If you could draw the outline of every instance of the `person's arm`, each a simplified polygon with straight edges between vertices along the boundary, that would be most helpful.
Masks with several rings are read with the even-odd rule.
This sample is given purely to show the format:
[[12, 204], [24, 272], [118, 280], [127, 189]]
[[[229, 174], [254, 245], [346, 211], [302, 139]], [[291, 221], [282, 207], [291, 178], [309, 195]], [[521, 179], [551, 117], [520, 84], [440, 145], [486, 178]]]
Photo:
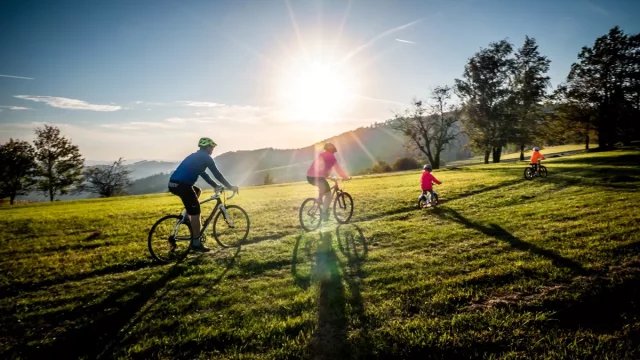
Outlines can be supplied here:
[[337, 173], [344, 179], [348, 179], [349, 177], [349, 176], [340, 166], [336, 161], [335, 168]]
[[540, 156], [539, 160], [545, 160], [546, 159], [544, 155], [542, 154], [540, 154]]
[[[209, 156], [208, 155], [208, 159], [207, 166], [214, 176], [217, 179], [228, 189], [232, 189], [233, 187], [226, 179], [218, 169], [213, 159]], [[207, 172], [203, 172], [204, 175]]]
[[201, 174], [200, 175], [205, 181], [206, 182], [213, 187], [216, 188], [219, 186], [206, 172], [204, 172]]
[[434, 177], [436, 176], [431, 175], [434, 182], [439, 185], [442, 184], [441, 181], [440, 181], [436, 178]]

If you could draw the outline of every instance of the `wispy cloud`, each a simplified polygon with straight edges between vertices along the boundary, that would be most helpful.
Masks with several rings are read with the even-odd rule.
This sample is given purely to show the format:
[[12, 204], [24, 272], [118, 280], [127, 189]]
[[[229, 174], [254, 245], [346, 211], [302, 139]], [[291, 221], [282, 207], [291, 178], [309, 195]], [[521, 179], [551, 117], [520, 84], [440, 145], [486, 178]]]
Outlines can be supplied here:
[[0, 74], [0, 77], [13, 78], [17, 79], [34, 80], [34, 78], [25, 77], [17, 76], [10, 75]]
[[107, 105], [91, 104], [82, 100], [65, 98], [61, 97], [45, 96], [19, 95], [16, 95], [15, 98], [45, 103], [51, 107], [76, 110], [84, 110], [104, 112], [108, 112], [120, 110], [123, 108], [117, 105]]
[[402, 106], [409, 106], [409, 105], [404, 103], [390, 100], [381, 99], [369, 97], [368, 96], [356, 95], [356, 97], [362, 99], [377, 102], [392, 104]]
[[346, 61], [356, 55], [361, 51], [370, 46], [380, 39], [386, 36], [412, 26], [423, 20], [419, 19], [406, 24], [389, 29], [378, 35], [373, 38], [366, 43], [360, 46], [346, 56], [342, 61]]
[[142, 101], [134, 101], [134, 104], [139, 105], [147, 105], [160, 106], [165, 105], [164, 103], [160, 102]]
[[399, 42], [407, 43], [412, 44], [416, 44], [416, 42], [405, 40], [396, 38], [395, 40]]
[[208, 108], [225, 106], [225, 104], [223, 104], [212, 102], [192, 101], [178, 101], [178, 103], [184, 105], [184, 106], [195, 107], [201, 107]]
[[590, 1], [586, 1], [587, 4], [589, 8], [598, 13], [607, 17], [611, 17], [611, 13], [607, 10]]
[[0, 106], [0, 108], [6, 108], [10, 110], [31, 110], [30, 108], [18, 106]]

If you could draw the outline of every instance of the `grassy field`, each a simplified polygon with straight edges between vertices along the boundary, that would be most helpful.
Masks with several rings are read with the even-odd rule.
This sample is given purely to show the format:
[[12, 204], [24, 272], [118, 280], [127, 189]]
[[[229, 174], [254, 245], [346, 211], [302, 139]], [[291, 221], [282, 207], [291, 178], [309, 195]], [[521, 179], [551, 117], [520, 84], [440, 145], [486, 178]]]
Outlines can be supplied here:
[[[586, 146], [583, 144], [570, 144], [568, 145], [563, 145], [546, 147], [541, 149], [540, 152], [544, 154], [556, 154], [565, 152], [584, 151]], [[456, 166], [464, 165], [470, 163], [483, 162], [484, 159], [483, 156], [476, 156], [471, 158], [463, 160], [455, 161], [447, 163], [447, 165]], [[510, 160], [519, 159], [520, 155], [519, 150], [518, 152], [502, 154], [501, 160], [506, 161]], [[525, 158], [529, 159], [532, 153], [532, 149], [528, 148], [525, 152]]]
[[352, 224], [340, 226], [330, 222], [314, 233], [302, 233], [297, 218], [298, 205], [315, 190], [307, 183], [248, 188], [230, 202], [243, 206], [251, 216], [252, 226], [248, 243], [238, 249], [216, 249], [208, 254], [192, 254], [180, 265], [154, 265], [146, 248], [146, 234], [157, 217], [180, 211], [179, 198], [166, 194], [97, 200], [25, 205], [0, 209], [0, 229], [3, 236], [0, 251], [0, 358], [162, 358], [325, 359], [352, 358], [575, 358], [640, 359], [640, 151], [629, 150], [578, 155], [547, 161], [548, 179], [523, 180], [524, 165], [515, 163], [435, 171], [443, 185], [437, 187], [442, 203], [438, 208], [416, 209], [420, 172], [356, 179], [344, 188], [353, 195], [356, 207]]

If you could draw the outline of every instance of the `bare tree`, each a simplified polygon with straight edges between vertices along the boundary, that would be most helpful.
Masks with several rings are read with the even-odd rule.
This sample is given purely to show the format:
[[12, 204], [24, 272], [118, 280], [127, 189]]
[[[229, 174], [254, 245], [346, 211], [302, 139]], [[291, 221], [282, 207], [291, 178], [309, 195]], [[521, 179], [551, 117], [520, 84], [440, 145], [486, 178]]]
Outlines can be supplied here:
[[435, 170], [440, 167], [440, 156], [448, 144], [450, 144], [459, 134], [457, 123], [459, 122], [460, 111], [456, 106], [449, 103], [451, 99], [452, 91], [450, 87], [445, 86], [443, 87], [436, 87], [432, 92], [430, 97], [431, 103], [426, 103], [421, 100], [414, 99], [412, 102], [412, 108], [405, 111], [405, 114], [397, 114], [394, 119], [390, 124], [391, 128], [402, 132], [408, 140], [411, 147], [416, 148], [426, 155]]
[[99, 194], [102, 197], [108, 197], [126, 194], [126, 189], [132, 184], [131, 180], [129, 176], [130, 170], [126, 169], [123, 164], [124, 161], [121, 157], [119, 160], [115, 161], [110, 166], [96, 166], [87, 168], [84, 172], [85, 183], [80, 186], [78, 191], [83, 192], [87, 192]]

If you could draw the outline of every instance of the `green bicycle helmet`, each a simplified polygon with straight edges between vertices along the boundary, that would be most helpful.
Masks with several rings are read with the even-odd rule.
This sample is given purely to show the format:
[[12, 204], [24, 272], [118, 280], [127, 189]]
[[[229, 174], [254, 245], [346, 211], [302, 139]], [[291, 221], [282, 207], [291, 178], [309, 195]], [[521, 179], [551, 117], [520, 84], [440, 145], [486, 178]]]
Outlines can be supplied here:
[[214, 147], [218, 145], [211, 139], [207, 137], [201, 137], [198, 143], [199, 148], [200, 147], [212, 146]]

